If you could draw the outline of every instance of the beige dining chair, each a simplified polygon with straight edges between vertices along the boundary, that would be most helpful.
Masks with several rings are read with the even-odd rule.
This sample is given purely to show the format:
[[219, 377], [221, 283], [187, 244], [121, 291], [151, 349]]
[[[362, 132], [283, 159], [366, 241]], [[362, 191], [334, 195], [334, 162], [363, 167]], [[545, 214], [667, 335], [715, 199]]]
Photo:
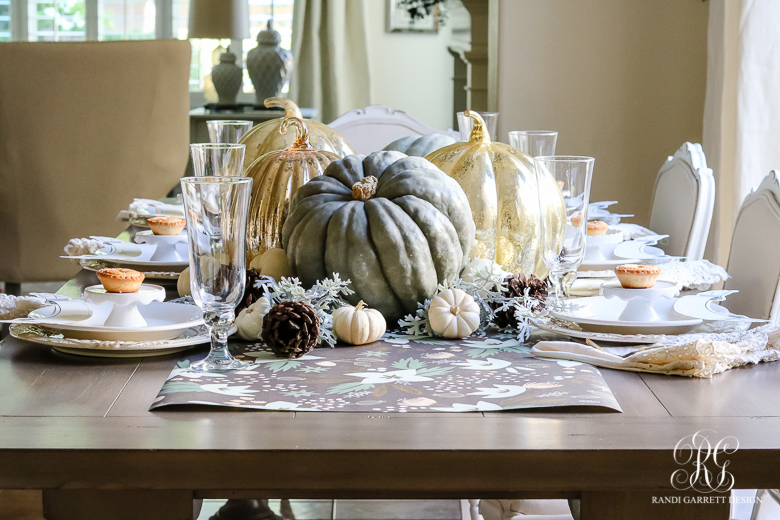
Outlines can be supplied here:
[[449, 135], [457, 140], [461, 139], [459, 133], [453, 130], [439, 130], [425, 124], [407, 112], [392, 109], [382, 105], [371, 105], [362, 109], [358, 109], [347, 112], [327, 125], [336, 130], [346, 137], [358, 154], [367, 154], [380, 150], [390, 143], [403, 137], [414, 135], [418, 136], [435, 133], [440, 133]]
[[724, 284], [724, 289], [740, 291], [728, 297], [727, 306], [730, 311], [755, 318], [771, 320], [776, 323], [780, 323], [780, 172], [772, 171], [762, 181], [759, 186], [748, 195], [740, 208], [734, 230], [726, 269], [731, 277]]
[[669, 156], [657, 175], [652, 198], [649, 228], [657, 233], [670, 235], [658, 245], [669, 255], [685, 257], [689, 260], [699, 260], [703, 257], [714, 208], [715, 184], [712, 170], [707, 167], [705, 155], [700, 144], [686, 142], [673, 156]]
[[189, 42], [173, 40], [158, 41], [53, 43], [0, 43], [0, 231], [0, 280], [12, 288], [23, 282], [62, 281], [74, 276], [79, 267], [59, 257], [70, 238], [94, 235], [115, 236], [127, 225], [116, 221], [115, 215], [135, 198], [160, 198], [183, 176], [188, 157], [189, 105], [188, 85], [191, 53]]

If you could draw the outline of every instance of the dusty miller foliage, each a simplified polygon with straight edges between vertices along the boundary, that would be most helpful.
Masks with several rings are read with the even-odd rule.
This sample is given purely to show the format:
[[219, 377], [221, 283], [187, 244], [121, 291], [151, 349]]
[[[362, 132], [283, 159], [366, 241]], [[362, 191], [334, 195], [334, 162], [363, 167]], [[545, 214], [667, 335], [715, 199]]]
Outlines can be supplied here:
[[[541, 318], [547, 315], [550, 308], [555, 308], [553, 299], [542, 301], [529, 295], [530, 288], [526, 288], [523, 297], [506, 297], [503, 293], [507, 288], [504, 282], [504, 274], [494, 273], [488, 268], [475, 268], [470, 272], [472, 283], [457, 277], [451, 284], [440, 284], [437, 290], [460, 289], [472, 296], [480, 309], [480, 325], [476, 332], [484, 332], [490, 329], [517, 335], [518, 341], [526, 341], [532, 332], [531, 318]], [[427, 299], [424, 303], [418, 303], [418, 309], [414, 315], [410, 314], [399, 320], [398, 325], [403, 333], [417, 337], [437, 336], [431, 328], [428, 317], [428, 311], [431, 300]], [[501, 328], [496, 323], [497, 314], [513, 309], [517, 325]], [[562, 303], [558, 307], [565, 307], [571, 304]]]
[[338, 273], [333, 273], [332, 277], [316, 282], [310, 289], [305, 289], [297, 277], [293, 278], [282, 277], [278, 283], [271, 277], [263, 276], [255, 282], [255, 287], [262, 290], [265, 296], [274, 305], [287, 301], [293, 301], [305, 303], [312, 307], [320, 321], [320, 334], [317, 345], [335, 347], [336, 339], [332, 331], [333, 322], [331, 313], [338, 308], [349, 304], [342, 298], [355, 292], [349, 288], [351, 281], [341, 279]]

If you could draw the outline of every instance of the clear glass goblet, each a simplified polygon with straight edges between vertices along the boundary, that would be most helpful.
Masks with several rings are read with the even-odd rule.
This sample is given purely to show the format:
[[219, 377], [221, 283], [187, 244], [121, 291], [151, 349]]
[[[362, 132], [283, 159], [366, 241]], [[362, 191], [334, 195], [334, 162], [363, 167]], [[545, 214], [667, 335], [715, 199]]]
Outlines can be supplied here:
[[[591, 157], [577, 156], [539, 156], [534, 158], [537, 179], [551, 175], [557, 182], [563, 193], [566, 209], [566, 227], [562, 244], [554, 239], [555, 233], [545, 228], [548, 224], [541, 218], [541, 228], [540, 245], [544, 261], [549, 270], [549, 277], [552, 283], [556, 305], [561, 303], [562, 283], [566, 279], [569, 285], [576, 279], [576, 271], [584, 259], [587, 233], [587, 214], [593, 170], [595, 159]], [[544, 183], [537, 182], [539, 200], [541, 208], [546, 204], [549, 198], [539, 187]]]
[[244, 134], [253, 128], [253, 122], [244, 120], [208, 120], [207, 125], [210, 143], [238, 143]]
[[[485, 127], [492, 141], [497, 141], [497, 122], [499, 114], [498, 112], [493, 112], [471, 111], [479, 114], [482, 118], [485, 124]], [[474, 119], [465, 115], [465, 112], [457, 112], [458, 125], [461, 141], [468, 141], [473, 127], [473, 123]]]
[[534, 130], [524, 130], [522, 131], [510, 131], [508, 134], [510, 146], [518, 149], [531, 157], [555, 155], [555, 151], [558, 135], [558, 131]]
[[194, 176], [199, 177], [205, 177], [228, 176], [236, 177], [243, 176], [243, 168], [245, 149], [245, 144], [225, 143], [197, 143], [190, 145]]
[[229, 353], [227, 340], [231, 326], [235, 319], [235, 309], [244, 293], [245, 285], [246, 260], [245, 256], [247, 221], [252, 182], [250, 177], [188, 177], [181, 179], [182, 191], [189, 243], [190, 287], [193, 299], [202, 308], [205, 322], [211, 334], [211, 348], [207, 358], [191, 365], [190, 370], [209, 372], [223, 372], [247, 367], [250, 364], [236, 359]]

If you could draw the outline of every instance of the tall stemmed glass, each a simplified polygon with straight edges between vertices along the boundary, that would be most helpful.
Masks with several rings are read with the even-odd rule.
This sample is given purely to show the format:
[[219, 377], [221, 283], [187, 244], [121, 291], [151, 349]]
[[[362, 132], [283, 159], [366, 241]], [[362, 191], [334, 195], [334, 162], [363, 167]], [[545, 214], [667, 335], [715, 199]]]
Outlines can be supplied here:
[[[562, 281], [566, 278], [574, 279], [578, 268], [584, 259], [587, 233], [587, 214], [593, 170], [595, 159], [591, 157], [577, 156], [540, 156], [534, 158], [537, 180], [544, 176], [553, 176], [563, 193], [566, 207], [566, 227], [562, 244], [553, 238], [557, 235], [545, 227], [549, 225], [541, 218], [541, 234], [540, 243], [544, 261], [550, 272], [549, 276], [553, 286], [556, 305], [561, 303]], [[537, 182], [537, 188], [541, 208], [551, 199], [541, 187], [545, 183]]]
[[543, 156], [550, 156], [555, 155], [556, 146], [558, 135], [558, 131], [534, 130], [524, 130], [522, 131], [510, 131], [508, 134], [510, 146], [516, 148], [532, 157]]
[[202, 308], [205, 322], [211, 333], [211, 350], [205, 359], [191, 365], [190, 370], [209, 372], [222, 372], [248, 367], [248, 363], [235, 359], [228, 350], [227, 340], [230, 328], [235, 319], [235, 309], [244, 293], [246, 268], [245, 261], [247, 221], [252, 181], [249, 177], [188, 177], [181, 180], [182, 191], [189, 242], [190, 288], [196, 304]]
[[244, 134], [253, 128], [253, 122], [244, 120], [209, 120], [207, 124], [210, 143], [238, 143]]
[[245, 150], [246, 146], [243, 144], [227, 143], [197, 143], [190, 145], [194, 173], [196, 177], [236, 176], [242, 176]]

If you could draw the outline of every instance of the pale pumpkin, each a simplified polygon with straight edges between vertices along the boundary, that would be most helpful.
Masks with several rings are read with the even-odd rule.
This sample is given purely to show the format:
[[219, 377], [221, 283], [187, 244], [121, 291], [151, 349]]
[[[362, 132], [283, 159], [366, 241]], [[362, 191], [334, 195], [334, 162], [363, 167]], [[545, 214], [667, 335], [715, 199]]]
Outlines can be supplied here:
[[259, 339], [261, 334], [264, 317], [272, 307], [270, 300], [265, 297], [261, 297], [248, 307], [240, 311], [235, 321], [236, 327], [236, 332], [243, 340], [251, 341]]
[[315, 149], [334, 153], [340, 157], [355, 153], [354, 149], [342, 135], [335, 130], [322, 123], [308, 119], [304, 120], [299, 107], [291, 100], [284, 98], [269, 98], [264, 101], [265, 106], [269, 108], [278, 107], [284, 109], [284, 117], [263, 122], [255, 126], [243, 136], [239, 142], [246, 145], [244, 164], [250, 164], [256, 159], [269, 152], [287, 149], [292, 145], [294, 140], [293, 136], [281, 134], [279, 131], [284, 119], [293, 118], [301, 119], [308, 125], [310, 134], [310, 143]]
[[380, 311], [390, 324], [417, 309], [417, 304], [433, 296], [439, 283], [451, 283], [468, 261], [467, 255], [474, 237], [474, 225], [465, 195], [459, 185], [423, 158], [407, 156], [399, 152], [380, 151], [366, 156], [354, 155], [330, 164], [323, 175], [315, 178], [298, 190], [291, 202], [291, 210], [282, 231], [282, 242], [294, 274], [307, 286], [338, 272], [342, 279], [350, 279], [355, 293], [346, 298], [354, 305], [361, 300]]
[[270, 152], [257, 159], [244, 170], [244, 175], [253, 179], [252, 191], [247, 229], [247, 258], [251, 259], [271, 248], [279, 247], [281, 229], [287, 214], [290, 199], [301, 186], [313, 178], [321, 174], [332, 161], [339, 159], [339, 156], [331, 152], [316, 150], [310, 145], [307, 125], [297, 118], [285, 118], [279, 129], [282, 134], [286, 133], [289, 126], [294, 126], [296, 131], [296, 140], [287, 150]]
[[263, 276], [268, 276], [278, 281], [283, 277], [293, 277], [285, 251], [280, 248], [272, 248], [254, 258], [251, 262], [249, 268], [256, 270]]
[[361, 301], [355, 306], [344, 306], [334, 311], [332, 315], [333, 323], [333, 330], [337, 338], [341, 341], [354, 345], [362, 345], [376, 341], [383, 336], [386, 330], [386, 321], [380, 312], [374, 309], [363, 308], [365, 302]]
[[191, 295], [190, 282], [190, 270], [188, 266], [181, 272], [177, 281], [177, 291], [180, 297], [188, 296]]
[[447, 289], [439, 292], [437, 296], [431, 300], [428, 311], [428, 320], [433, 332], [447, 338], [465, 338], [477, 330], [480, 324], [480, 310], [478, 305], [469, 294], [459, 289]]
[[459, 182], [467, 195], [476, 226], [476, 238], [470, 257], [492, 259], [509, 271], [545, 278], [548, 270], [543, 261], [540, 245], [540, 219], [544, 218], [548, 229], [552, 231], [558, 246], [562, 246], [566, 222], [566, 212], [562, 193], [552, 174], [543, 173], [540, 189], [545, 203], [540, 208], [536, 177], [532, 158], [519, 150], [506, 144], [491, 142], [481, 117], [476, 112], [466, 111], [467, 115], [475, 120], [469, 142], [457, 143], [440, 149], [425, 157]]
[[383, 150], [388, 151], [398, 151], [406, 154], [410, 156], [415, 156], [424, 157], [439, 149], [456, 143], [458, 141], [449, 135], [439, 133], [435, 133], [420, 136], [416, 135], [403, 137], [387, 145]]

